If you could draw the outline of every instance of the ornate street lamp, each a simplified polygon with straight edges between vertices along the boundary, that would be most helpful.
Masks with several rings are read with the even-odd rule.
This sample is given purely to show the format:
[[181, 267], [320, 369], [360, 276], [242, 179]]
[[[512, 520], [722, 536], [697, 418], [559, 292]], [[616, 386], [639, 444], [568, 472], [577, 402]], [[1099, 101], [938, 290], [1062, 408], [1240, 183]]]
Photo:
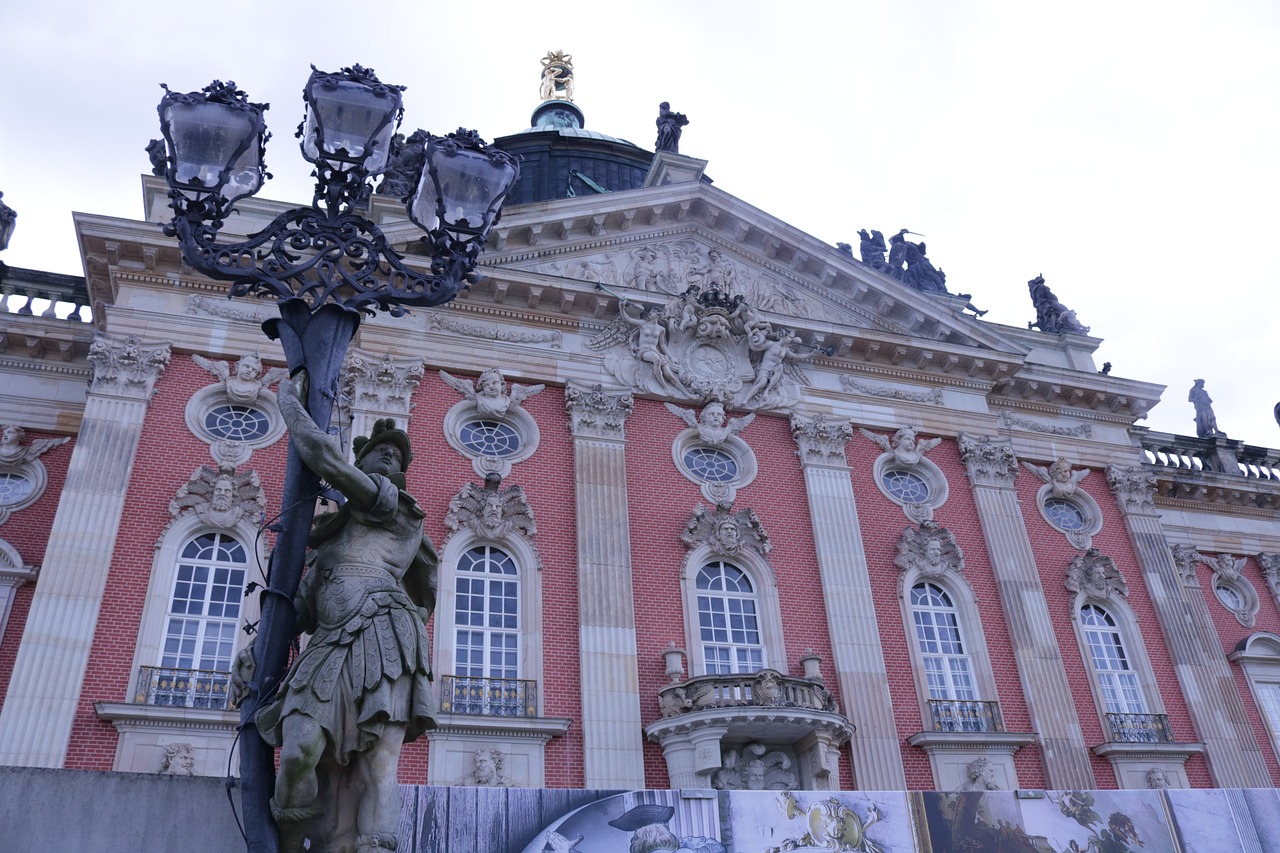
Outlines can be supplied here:
[[[304, 91], [307, 114], [298, 130], [303, 156], [315, 166], [316, 188], [311, 205], [284, 212], [260, 232], [238, 243], [218, 243], [218, 232], [238, 200], [258, 192], [265, 178], [266, 104], [254, 104], [233, 84], [216, 81], [198, 93], [166, 92], [159, 106], [165, 152], [152, 144], [169, 185], [173, 218], [163, 229], [177, 239], [186, 263], [206, 276], [231, 282], [230, 295], [270, 295], [277, 299], [281, 316], [263, 323], [267, 336], [281, 341], [291, 374], [305, 368], [309, 377], [307, 408], [318, 427], [327, 428], [338, 393], [339, 371], [362, 314], [381, 309], [400, 317], [408, 306], [434, 307], [451, 301], [466, 283], [475, 281], [478, 256], [519, 171], [515, 160], [466, 129], [439, 138], [428, 134], [419, 188], [406, 202], [410, 218], [424, 230], [431, 267], [423, 273], [406, 265], [375, 224], [361, 214], [370, 194], [370, 180], [388, 166], [393, 136], [402, 116], [401, 87], [381, 83], [372, 70], [357, 65], [332, 74], [313, 69]], [[241, 705], [241, 778], [245, 826], [250, 853], [275, 853], [277, 840], [269, 806], [274, 774], [273, 753], [257, 733], [253, 717], [260, 703], [272, 696], [284, 672], [295, 630], [292, 598], [297, 589], [320, 479], [304, 465], [291, 443], [283, 490], [281, 524], [272, 557], [255, 648], [256, 672], [249, 696]]]

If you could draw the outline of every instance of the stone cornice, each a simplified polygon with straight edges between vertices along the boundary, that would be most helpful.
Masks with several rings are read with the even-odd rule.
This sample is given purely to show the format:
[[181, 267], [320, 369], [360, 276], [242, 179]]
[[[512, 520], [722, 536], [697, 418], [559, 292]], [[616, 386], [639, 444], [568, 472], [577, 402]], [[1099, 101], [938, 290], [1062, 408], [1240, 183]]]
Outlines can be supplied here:
[[180, 727], [189, 729], [233, 733], [239, 723], [239, 713], [234, 710], [220, 710], [124, 703], [94, 702], [95, 714], [101, 719], [109, 721], [119, 730], [142, 728], [163, 728]]
[[923, 731], [909, 737], [906, 742], [927, 752], [942, 751], [969, 751], [978, 750], [1004, 752], [1011, 754], [1036, 741], [1037, 735], [1033, 733], [1001, 732], [945, 732]]
[[434, 718], [438, 728], [426, 735], [429, 739], [434, 735], [449, 735], [530, 739], [546, 741], [566, 733], [574, 720], [567, 718], [476, 716], [445, 713], [437, 713]]
[[1192, 756], [1205, 752], [1205, 745], [1201, 743], [1148, 743], [1108, 742], [1092, 747], [1091, 752], [1102, 757], [1121, 757], [1132, 760], [1177, 760], [1184, 761]]

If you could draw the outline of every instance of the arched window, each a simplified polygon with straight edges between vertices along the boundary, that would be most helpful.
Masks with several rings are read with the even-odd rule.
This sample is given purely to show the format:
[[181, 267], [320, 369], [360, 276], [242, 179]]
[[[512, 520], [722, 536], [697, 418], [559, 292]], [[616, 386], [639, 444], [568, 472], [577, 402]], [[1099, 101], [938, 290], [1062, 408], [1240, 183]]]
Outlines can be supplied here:
[[978, 698], [971, 662], [962, 639], [957, 611], [946, 591], [936, 584], [927, 582], [914, 585], [911, 589], [910, 603], [916, 638], [927, 683], [930, 700], [974, 700]]
[[455, 613], [454, 675], [463, 677], [513, 679], [520, 678], [520, 596], [518, 571], [515, 561], [503, 550], [488, 544], [470, 548], [459, 558], [455, 580]]
[[717, 559], [703, 566], [698, 573], [696, 583], [700, 638], [706, 674], [750, 673], [762, 669], [765, 664], [765, 649], [762, 639], [755, 590], [749, 577], [738, 567]]
[[1086, 604], [1080, 608], [1080, 624], [1106, 712], [1110, 714], [1144, 714], [1148, 712], [1138, 674], [1131, 665], [1125, 650], [1120, 629], [1111, 614], [1095, 604]]
[[222, 709], [225, 705], [228, 676], [233, 662], [249, 557], [241, 542], [225, 532], [209, 532], [194, 536], [180, 550], [169, 606], [158, 671], [151, 680], [151, 704]]

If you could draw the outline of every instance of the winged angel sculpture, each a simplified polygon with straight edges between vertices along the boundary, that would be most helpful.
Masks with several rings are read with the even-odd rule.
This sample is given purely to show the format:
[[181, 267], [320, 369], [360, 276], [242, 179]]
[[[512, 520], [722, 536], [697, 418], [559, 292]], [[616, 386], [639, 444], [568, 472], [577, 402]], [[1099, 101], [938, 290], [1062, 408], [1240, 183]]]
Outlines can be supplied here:
[[709, 446], [720, 446], [729, 438], [738, 434], [756, 418], [755, 413], [750, 413], [742, 417], [731, 419], [727, 418], [724, 407], [720, 402], [713, 401], [704, 406], [700, 414], [696, 415], [692, 410], [679, 407], [669, 402], [665, 403], [666, 408], [682, 420], [691, 428], [697, 430], [700, 440]]
[[863, 428], [858, 428], [862, 434], [881, 448], [884, 452], [893, 454], [897, 463], [906, 466], [917, 465], [928, 452], [941, 443], [942, 438], [918, 439], [915, 430], [910, 426], [905, 426], [895, 432], [891, 438], [883, 435], [871, 432]]
[[1050, 486], [1051, 496], [1057, 498], [1069, 498], [1075, 493], [1078, 484], [1090, 474], [1090, 469], [1084, 469], [1072, 471], [1070, 463], [1064, 458], [1060, 457], [1047, 468], [1027, 462], [1023, 462], [1024, 467]]
[[54, 448], [67, 442], [70, 438], [66, 437], [33, 440], [28, 444], [24, 444], [26, 436], [25, 431], [19, 426], [9, 424], [0, 426], [0, 465], [12, 467], [31, 462]]
[[279, 367], [265, 369], [260, 356], [256, 353], [249, 353], [237, 360], [233, 373], [229, 362], [209, 359], [197, 354], [192, 355], [193, 361], [222, 383], [229, 403], [239, 405], [252, 405], [267, 388], [288, 375], [288, 369]]
[[510, 382], [509, 388], [498, 369], [490, 368], [481, 373], [476, 381], [453, 376], [442, 370], [439, 372], [443, 381], [463, 395], [468, 401], [473, 402], [481, 415], [493, 417], [502, 417], [513, 407], [519, 408], [524, 401], [545, 389], [545, 384], [526, 386]]

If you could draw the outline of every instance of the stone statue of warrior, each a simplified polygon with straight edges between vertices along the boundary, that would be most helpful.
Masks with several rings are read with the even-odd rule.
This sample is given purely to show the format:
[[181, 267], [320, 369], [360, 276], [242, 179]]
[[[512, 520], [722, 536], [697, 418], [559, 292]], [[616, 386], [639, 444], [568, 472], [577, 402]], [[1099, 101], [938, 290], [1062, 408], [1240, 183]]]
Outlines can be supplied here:
[[423, 528], [424, 513], [405, 489], [404, 471], [412, 459], [408, 436], [389, 419], [377, 421], [370, 436], [355, 440], [356, 461], [349, 465], [336, 438], [320, 430], [301, 404], [301, 383], [281, 381], [279, 406], [303, 462], [348, 498], [338, 512], [317, 518], [308, 543], [314, 551], [294, 601], [300, 631], [312, 637], [293, 663], [273, 700], [257, 713], [256, 724], [265, 741], [282, 749], [271, 809], [279, 831], [281, 853], [302, 852], [304, 838], [310, 838], [312, 851], [371, 853], [396, 850], [401, 804], [396, 775], [401, 746], [435, 726], [429, 683], [431, 676], [426, 622], [434, 609], [438, 556]]

